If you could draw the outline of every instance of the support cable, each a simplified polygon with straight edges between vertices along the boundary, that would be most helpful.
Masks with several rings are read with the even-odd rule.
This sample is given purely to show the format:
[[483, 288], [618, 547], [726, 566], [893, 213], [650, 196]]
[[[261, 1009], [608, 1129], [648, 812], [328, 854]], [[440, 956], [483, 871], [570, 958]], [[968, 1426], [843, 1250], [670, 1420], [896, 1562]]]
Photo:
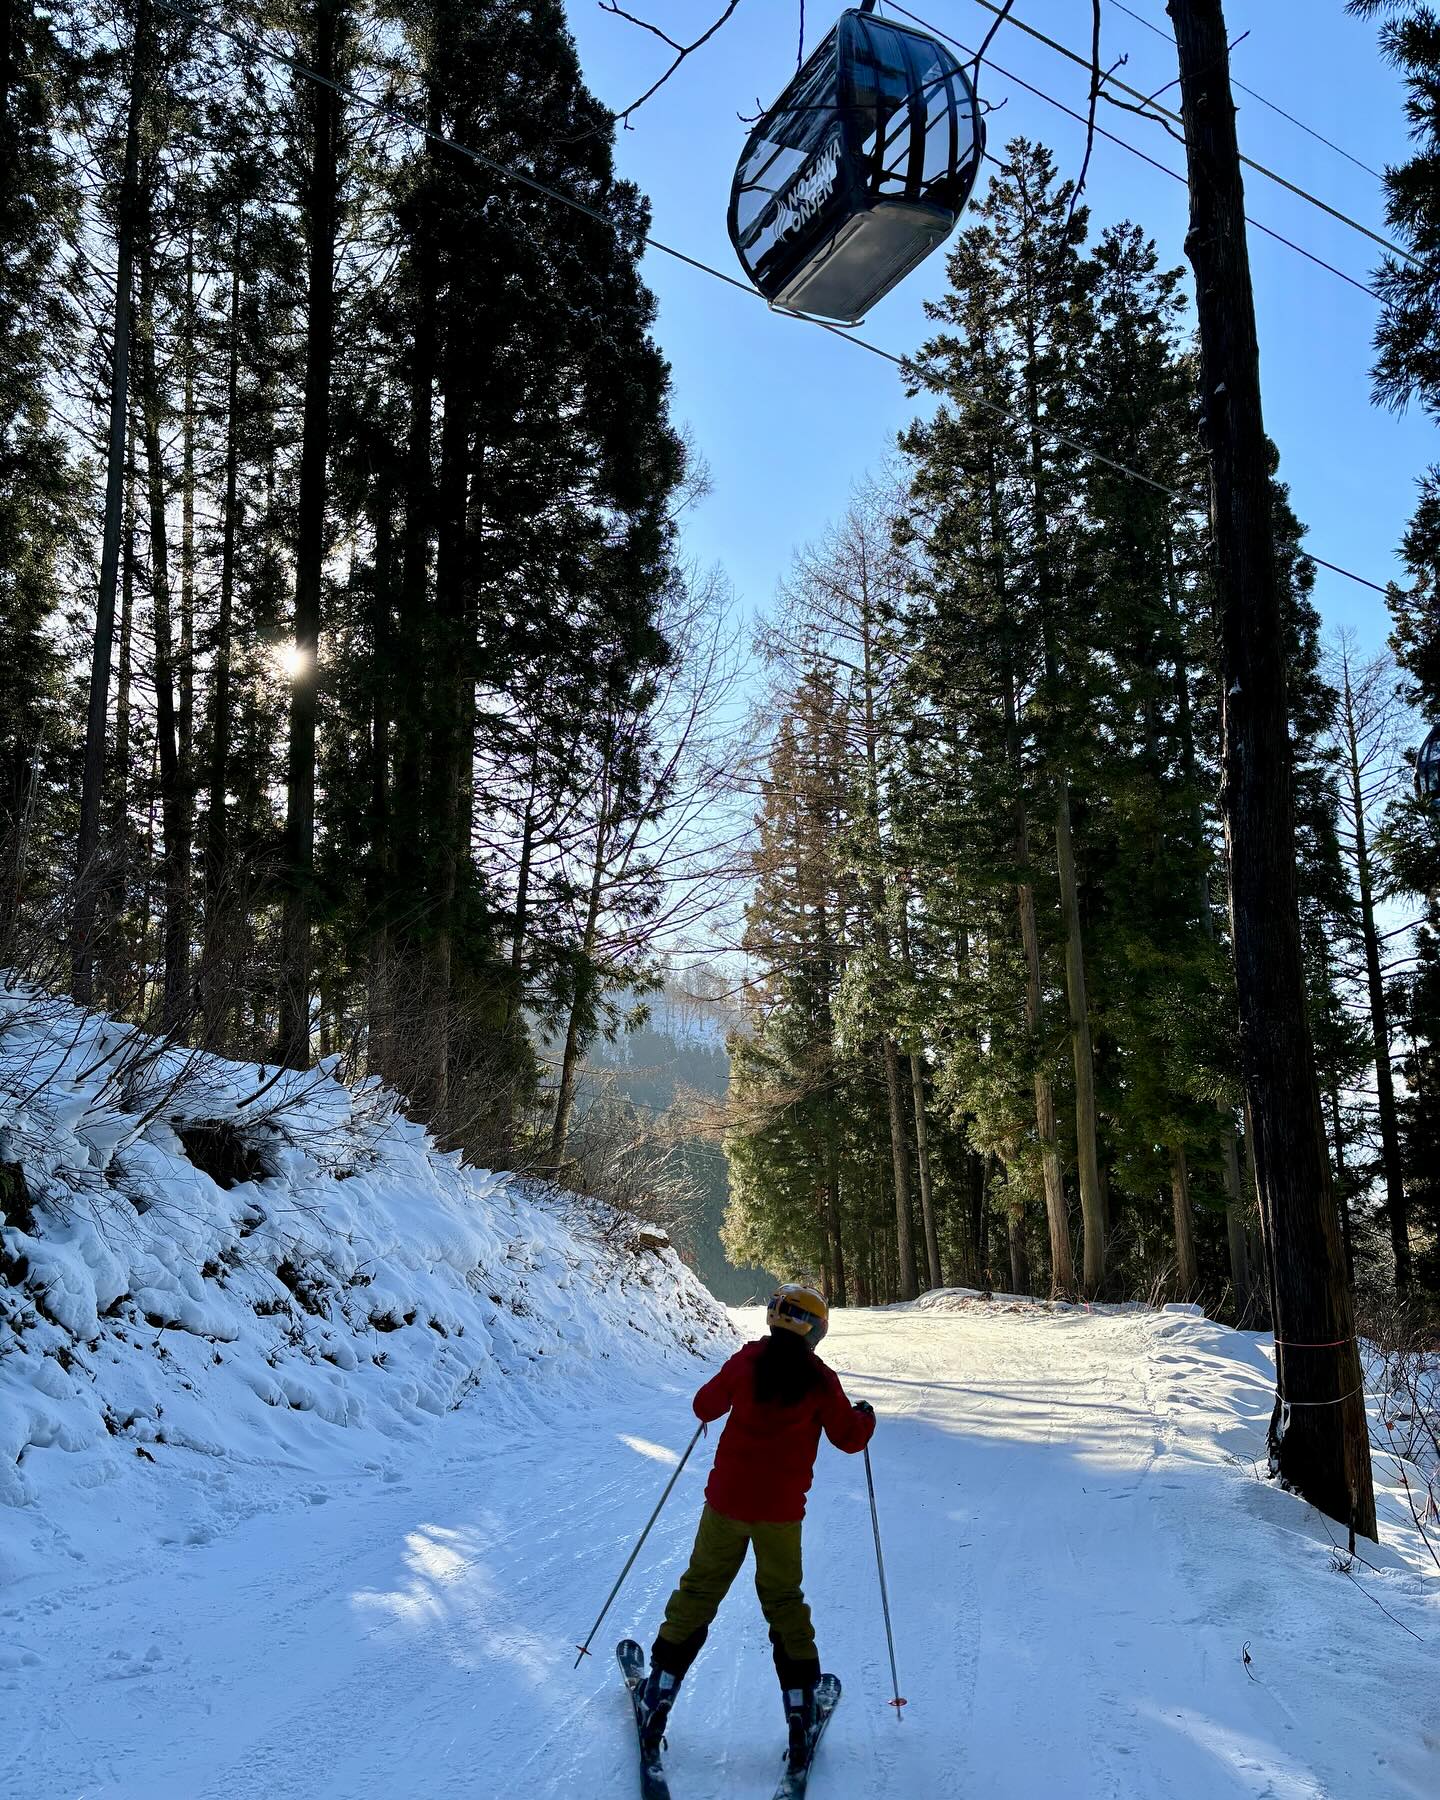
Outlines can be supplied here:
[[[1248, 225], [1379, 302], [1382, 298], [1373, 287], [1331, 263], [1275, 229], [1246, 214]], [[1078, 123], [1088, 126], [1087, 116], [987, 57], [987, 68], [1050, 105]], [[1122, 148], [1179, 184], [1188, 186], [1186, 177], [1130, 142], [1096, 123], [1094, 130], [1097, 135]], [[973, 53], [962, 41], [894, 0], [886, 0], [889, 10], [907, 18], [968, 56]]]
[[[1423, 269], [1426, 265], [1423, 260], [1284, 176], [1241, 153], [1240, 162], [1338, 221], [1368, 238], [1392, 255]], [[984, 10], [1000, 16], [1001, 22], [1015, 27], [1091, 73], [1092, 65], [1089, 59], [1010, 12], [1005, 12], [992, 0], [974, 0]], [[1101, 71], [1101, 84], [1115, 87], [1139, 104], [1142, 116], [1183, 128], [1182, 116], [1159, 105], [1148, 96], [1120, 80], [1112, 73]]]
[[[404, 127], [426, 142], [449, 151], [509, 181], [552, 200], [612, 229], [614, 223], [601, 209], [431, 128], [409, 113], [376, 100], [243, 33], [219, 24], [177, 0], [154, 0], [158, 7], [210, 29], [247, 53], [328, 88], [371, 114]], [[1012, 419], [1005, 409], [933, 370], [828, 321], [773, 305], [771, 310], [823, 330], [899, 368], [905, 376], [942, 397], [967, 398], [1002, 419]], [[1194, 501], [1189, 495], [1052, 427], [1049, 435], [1088, 460], [1186, 505]], [[647, 233], [643, 239], [645, 246], [755, 299], [764, 299], [752, 285]], [[1382, 595], [1389, 595], [1389, 587], [1302, 549], [1296, 556]]]
[[[1297, 128], [1377, 180], [1384, 181], [1384, 173], [1374, 168], [1272, 100], [1232, 76], [1232, 86], [1268, 108]], [[1174, 36], [1120, 0], [1110, 0], [1115, 8], [1173, 47]]]

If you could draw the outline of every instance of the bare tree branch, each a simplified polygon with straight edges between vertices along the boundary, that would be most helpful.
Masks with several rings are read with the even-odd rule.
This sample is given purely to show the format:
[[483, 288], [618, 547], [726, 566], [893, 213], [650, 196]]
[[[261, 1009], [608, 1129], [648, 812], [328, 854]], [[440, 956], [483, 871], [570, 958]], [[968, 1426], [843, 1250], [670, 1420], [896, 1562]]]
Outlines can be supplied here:
[[1001, 27], [1006, 21], [1014, 4], [1014, 0], [1004, 0], [975, 55], [971, 72], [971, 84], [978, 94], [979, 76], [984, 59], [994, 39]]
[[600, 0], [601, 10], [612, 14], [661, 39], [675, 54], [674, 59], [658, 79], [635, 100], [614, 115], [616, 121], [628, 128], [630, 117], [667, 83], [686, 59], [704, 46], [728, 21], [740, 4], [740, 0], [728, 0], [721, 15], [693, 42], [683, 45], [652, 23], [620, 8], [616, 0]]
[[1085, 187], [1094, 146], [1098, 103], [1103, 84], [1125, 58], [1121, 58], [1108, 72], [1102, 72], [1100, 59], [1102, 19], [1102, 0], [1092, 0], [1092, 30], [1091, 75], [1087, 114], [1086, 145], [1080, 173], [1071, 195], [1066, 224], [1067, 233]]

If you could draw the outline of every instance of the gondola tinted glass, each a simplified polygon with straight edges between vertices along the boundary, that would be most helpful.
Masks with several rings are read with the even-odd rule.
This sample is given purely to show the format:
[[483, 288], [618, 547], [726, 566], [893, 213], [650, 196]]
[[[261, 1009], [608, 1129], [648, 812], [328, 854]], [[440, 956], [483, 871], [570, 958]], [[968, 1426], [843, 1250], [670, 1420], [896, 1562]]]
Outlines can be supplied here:
[[925, 34], [853, 9], [846, 12], [752, 132], [737, 167], [729, 214], [730, 236], [746, 273], [771, 303], [853, 324], [951, 233], [974, 186], [984, 145], [984, 129], [969, 79], [949, 50]]
[[1440, 725], [1430, 732], [1418, 755], [1416, 769], [1416, 786], [1420, 797], [1434, 805], [1440, 806]]

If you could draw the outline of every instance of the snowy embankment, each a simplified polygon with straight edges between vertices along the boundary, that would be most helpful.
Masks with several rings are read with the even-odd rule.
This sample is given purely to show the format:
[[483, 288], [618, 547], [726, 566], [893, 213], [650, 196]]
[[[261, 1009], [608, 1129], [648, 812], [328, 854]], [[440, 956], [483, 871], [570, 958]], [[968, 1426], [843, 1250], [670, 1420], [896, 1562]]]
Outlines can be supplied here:
[[[0, 1589], [76, 1550], [116, 1508], [122, 1538], [173, 1472], [190, 1486], [172, 1535], [197, 1544], [225, 1527], [230, 1495], [244, 1484], [241, 1513], [269, 1503], [246, 1465], [295, 1477], [401, 1470], [461, 1405], [483, 1416], [496, 1442], [624, 1379], [675, 1365], [685, 1379], [734, 1341], [729, 1320], [661, 1236], [615, 1216], [584, 1215], [547, 1189], [471, 1170], [436, 1152], [378, 1083], [348, 1089], [327, 1069], [299, 1075], [176, 1050], [65, 1003], [15, 991], [0, 996]], [[205, 1504], [205, 1482], [215, 1483], [220, 1503]]]
[[[627, 1225], [605, 1244], [542, 1196], [437, 1159], [376, 1091], [170, 1054], [62, 1006], [26, 1018], [11, 1000], [0, 1030], [0, 1163], [24, 1166], [29, 1202], [5, 1172], [0, 1385], [0, 1793], [46, 1800], [593, 1800], [637, 1792], [633, 1727], [609, 1648], [623, 1632], [648, 1643], [692, 1539], [715, 1436], [693, 1454], [583, 1667], [573, 1657], [693, 1430], [690, 1395], [735, 1340], [733, 1327], [666, 1249]], [[836, 1313], [824, 1355], [880, 1418], [873, 1451], [905, 1718], [893, 1714], [863, 1464], [822, 1445], [806, 1529], [806, 1580], [824, 1660], [846, 1687], [811, 1783], [824, 1800], [1440, 1800], [1440, 1583], [1390, 1460], [1376, 1457], [1382, 1540], [1347, 1569], [1333, 1524], [1260, 1477], [1274, 1380], [1271, 1345], [1185, 1311], [1059, 1308], [945, 1292], [911, 1306]], [[762, 1800], [775, 1786], [783, 1732], [763, 1620], [742, 1576], [684, 1687], [666, 1753], [676, 1800]]]

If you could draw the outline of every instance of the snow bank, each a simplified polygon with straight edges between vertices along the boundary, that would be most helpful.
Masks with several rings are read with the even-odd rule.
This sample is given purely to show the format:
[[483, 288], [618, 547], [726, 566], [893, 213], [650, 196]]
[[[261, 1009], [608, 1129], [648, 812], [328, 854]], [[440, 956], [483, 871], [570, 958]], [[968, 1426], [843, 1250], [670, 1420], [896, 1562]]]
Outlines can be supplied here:
[[304, 1468], [357, 1466], [428, 1432], [462, 1403], [518, 1423], [585, 1384], [682, 1365], [686, 1373], [733, 1346], [733, 1327], [663, 1236], [615, 1215], [600, 1215], [538, 1184], [468, 1169], [435, 1148], [378, 1083], [344, 1086], [332, 1065], [305, 1074], [235, 1063], [172, 1047], [65, 1002], [21, 990], [0, 996], [0, 1502], [26, 1507], [68, 1457], [71, 1479], [93, 1487], [112, 1477], [117, 1459], [154, 1463], [179, 1452]]

